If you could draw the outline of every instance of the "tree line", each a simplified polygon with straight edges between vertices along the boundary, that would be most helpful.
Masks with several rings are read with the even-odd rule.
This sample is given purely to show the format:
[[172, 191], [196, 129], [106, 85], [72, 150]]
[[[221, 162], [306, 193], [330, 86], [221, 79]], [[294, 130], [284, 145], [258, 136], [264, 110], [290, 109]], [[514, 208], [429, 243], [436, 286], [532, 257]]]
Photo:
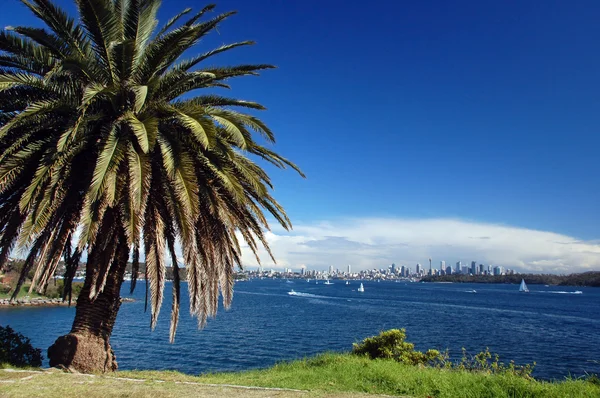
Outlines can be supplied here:
[[581, 286], [600, 287], [600, 272], [592, 271], [593, 272], [575, 273], [567, 275], [545, 274], [525, 274], [503, 275], [496, 276], [492, 275], [471, 275], [459, 274], [435, 276], [426, 276], [420, 280], [426, 282], [445, 282], [468, 283], [495, 283], [516, 284], [520, 283], [523, 278], [527, 284], [537, 284], [567, 286]]

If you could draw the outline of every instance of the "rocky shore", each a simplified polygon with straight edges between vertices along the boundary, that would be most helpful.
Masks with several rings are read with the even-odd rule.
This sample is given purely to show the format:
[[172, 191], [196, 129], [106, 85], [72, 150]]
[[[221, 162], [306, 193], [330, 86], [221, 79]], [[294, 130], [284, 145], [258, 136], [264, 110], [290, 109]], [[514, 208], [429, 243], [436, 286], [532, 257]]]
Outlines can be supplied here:
[[[12, 302], [7, 298], [5, 299], [0, 299], [0, 307], [23, 306], [67, 306], [69, 305], [68, 301], [64, 301], [59, 298], [50, 299], [52, 298], [21, 298], [17, 299]], [[129, 298], [121, 298], [121, 302], [132, 302], [136, 300]], [[73, 307], [76, 303], [76, 298], [70, 302]]]

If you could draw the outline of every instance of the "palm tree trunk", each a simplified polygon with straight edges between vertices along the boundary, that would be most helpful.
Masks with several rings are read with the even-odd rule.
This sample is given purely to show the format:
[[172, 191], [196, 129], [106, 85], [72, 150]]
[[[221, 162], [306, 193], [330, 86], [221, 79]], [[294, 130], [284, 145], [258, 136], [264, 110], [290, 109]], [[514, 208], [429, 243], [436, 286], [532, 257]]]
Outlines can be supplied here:
[[117, 367], [116, 358], [110, 344], [110, 338], [121, 303], [120, 290], [127, 262], [128, 253], [125, 249], [125, 254], [115, 256], [115, 262], [109, 272], [104, 289], [93, 302], [89, 299], [89, 293], [93, 282], [92, 271], [96, 267], [88, 262], [85, 282], [77, 300], [75, 320], [69, 334], [59, 337], [48, 350], [48, 356], [51, 367], [62, 366], [84, 373], [116, 371]]

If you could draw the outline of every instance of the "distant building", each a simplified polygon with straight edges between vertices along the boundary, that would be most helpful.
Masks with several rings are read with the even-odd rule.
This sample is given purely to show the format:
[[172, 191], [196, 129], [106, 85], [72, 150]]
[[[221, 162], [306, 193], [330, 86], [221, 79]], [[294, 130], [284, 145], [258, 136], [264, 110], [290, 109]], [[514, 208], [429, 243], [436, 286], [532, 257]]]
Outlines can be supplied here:
[[462, 266], [461, 261], [458, 261], [456, 264], [456, 273], [460, 274], [462, 270]]
[[396, 267], [395, 263], [392, 263], [391, 268], [391, 272], [392, 274], [396, 274]]
[[440, 269], [445, 270], [446, 268], [446, 263], [443, 259], [441, 262], [440, 260]]
[[484, 271], [484, 266], [483, 264], [479, 264], [479, 274], [483, 275], [485, 270]]
[[334, 271], [334, 269], [333, 265], [330, 265], [329, 268], [329, 274], [332, 275], [333, 275]]
[[495, 266], [493, 269], [493, 275], [496, 276], [502, 275], [503, 271], [501, 266]]
[[351, 265], [348, 265], [347, 268], [347, 273], [350, 274], [351, 274]]
[[451, 275], [452, 273], [452, 268], [450, 265], [446, 267], [446, 273], [447, 275]]
[[471, 264], [471, 273], [472, 275], [476, 275], [478, 274], [478, 270], [477, 266], [476, 261], [472, 261]]
[[420, 275], [421, 273], [421, 265], [419, 262], [416, 266], [416, 274]]

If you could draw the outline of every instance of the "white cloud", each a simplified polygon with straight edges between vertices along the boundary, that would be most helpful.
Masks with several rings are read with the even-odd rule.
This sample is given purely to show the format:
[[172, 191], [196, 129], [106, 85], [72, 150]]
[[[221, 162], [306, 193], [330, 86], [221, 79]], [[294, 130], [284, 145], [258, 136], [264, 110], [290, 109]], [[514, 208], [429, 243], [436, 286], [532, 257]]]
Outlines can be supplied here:
[[[265, 252], [261, 250], [260, 257], [265, 268], [291, 267], [298, 270], [302, 264], [309, 269], [325, 269], [330, 265], [343, 269], [349, 264], [356, 270], [387, 266], [392, 263], [414, 267], [417, 263], [426, 264], [431, 256], [434, 266], [439, 267], [439, 261], [444, 259], [449, 266], [458, 261], [500, 265], [520, 271], [563, 273], [580, 272], [600, 269], [600, 245], [596, 242], [586, 242], [561, 234], [514, 227], [450, 219], [396, 219], [364, 218], [322, 222], [295, 226], [293, 231], [289, 233], [279, 229], [267, 233], [267, 238], [277, 261], [275, 265]], [[257, 266], [256, 260], [247, 247], [243, 247], [244, 266]]]

